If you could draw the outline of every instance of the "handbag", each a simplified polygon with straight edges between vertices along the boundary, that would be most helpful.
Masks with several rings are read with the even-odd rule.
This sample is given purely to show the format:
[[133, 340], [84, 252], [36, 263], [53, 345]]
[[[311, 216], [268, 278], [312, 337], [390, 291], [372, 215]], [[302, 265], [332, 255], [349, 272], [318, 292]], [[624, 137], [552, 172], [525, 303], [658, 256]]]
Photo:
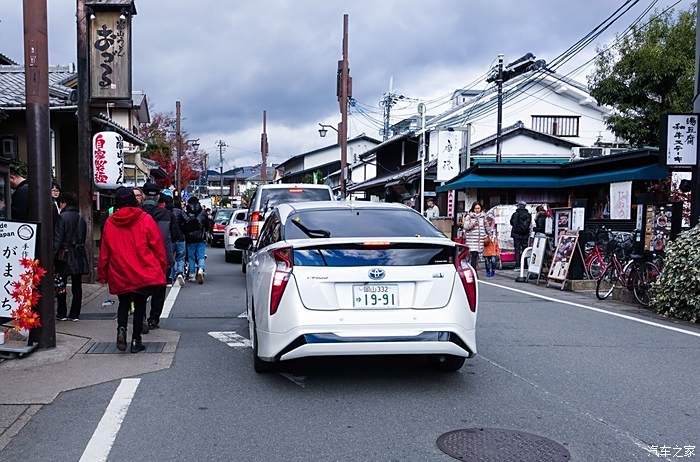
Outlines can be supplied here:
[[58, 251], [56, 257], [56, 261], [60, 262], [61, 263], [66, 263], [68, 258], [69, 249], [66, 247], [61, 247]]

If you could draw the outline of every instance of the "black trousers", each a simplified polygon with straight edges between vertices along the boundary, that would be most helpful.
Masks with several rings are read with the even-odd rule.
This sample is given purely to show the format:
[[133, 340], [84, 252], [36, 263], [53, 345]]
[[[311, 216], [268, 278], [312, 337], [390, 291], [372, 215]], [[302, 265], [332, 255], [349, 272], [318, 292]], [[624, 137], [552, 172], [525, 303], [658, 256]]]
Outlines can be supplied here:
[[529, 237], [513, 237], [514, 244], [515, 258], [515, 267], [520, 268], [522, 252], [528, 247], [529, 241]]
[[470, 251], [470, 264], [474, 269], [474, 271], [478, 273], [477, 268], [477, 267], [479, 260], [479, 252], [477, 251]]
[[118, 295], [119, 302], [118, 311], [118, 327], [127, 329], [128, 318], [132, 302], [134, 306], [133, 327], [132, 340], [141, 341], [141, 336], [146, 307], [147, 296], [143, 294], [132, 292], [134, 293], [129, 293]]
[[151, 299], [151, 304], [150, 315], [148, 316], [148, 320], [157, 324], [158, 324], [163, 309], [166, 296], [166, 285], [155, 287]]
[[[71, 286], [72, 297], [71, 307], [68, 317], [76, 319], [80, 317], [82, 298], [82, 276], [79, 274], [75, 274], [71, 275], [60, 275], [64, 284], [67, 284], [68, 279], [70, 276], [72, 287]], [[57, 318], [65, 318], [67, 311], [67, 292], [56, 294], [57, 302]]]

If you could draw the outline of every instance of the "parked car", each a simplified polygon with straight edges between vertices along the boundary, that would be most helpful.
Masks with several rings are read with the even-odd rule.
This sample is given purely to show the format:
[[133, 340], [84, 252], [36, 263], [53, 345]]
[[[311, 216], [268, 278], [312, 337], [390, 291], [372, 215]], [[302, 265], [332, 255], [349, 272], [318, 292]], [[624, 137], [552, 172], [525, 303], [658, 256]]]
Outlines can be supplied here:
[[477, 315], [478, 293], [476, 273], [469, 263], [469, 249], [450, 240], [414, 210], [399, 204], [364, 202], [308, 202], [278, 205], [266, 220], [255, 245], [251, 237], [238, 239], [235, 246], [252, 252], [248, 266], [246, 303], [256, 371], [261, 372], [275, 369], [279, 362], [303, 357], [349, 355], [430, 355], [441, 370], [457, 371], [466, 359], [476, 354], [475, 329]]
[[247, 236], [247, 209], [236, 209], [232, 215], [227, 226], [225, 227], [224, 234], [225, 261], [230, 263], [233, 262], [241, 262], [242, 255], [242, 251], [235, 248], [235, 241], [242, 237]]
[[220, 245], [224, 246], [224, 230], [235, 210], [231, 208], [219, 208], [213, 212], [212, 227], [210, 231], [210, 245], [215, 246]]
[[[276, 206], [283, 203], [290, 203], [310, 201], [326, 201], [333, 200], [333, 194], [331, 188], [326, 185], [302, 184], [266, 184], [258, 187], [250, 202], [248, 220], [248, 234], [255, 244], [257, 240], [260, 229], [263, 224], [265, 219]], [[242, 264], [242, 272], [246, 274], [246, 267], [250, 253], [244, 250]]]

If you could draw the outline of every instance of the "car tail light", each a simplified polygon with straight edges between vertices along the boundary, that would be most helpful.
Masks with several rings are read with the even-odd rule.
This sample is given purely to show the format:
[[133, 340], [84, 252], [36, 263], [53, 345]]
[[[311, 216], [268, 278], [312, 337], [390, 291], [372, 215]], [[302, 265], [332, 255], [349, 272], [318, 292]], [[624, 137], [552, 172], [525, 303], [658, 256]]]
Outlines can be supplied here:
[[364, 242], [362, 243], [362, 247], [369, 248], [387, 248], [391, 246], [391, 242], [379, 241], [367, 241], [369, 242]]
[[213, 230], [220, 231], [225, 229], [225, 225], [219, 224], [214, 224], [213, 226]]
[[289, 280], [293, 265], [292, 262], [292, 252], [291, 248], [283, 248], [272, 250], [272, 255], [275, 260], [275, 271], [273, 277], [270, 300], [270, 314], [272, 315], [276, 313], [283, 294]]
[[249, 235], [253, 240], [257, 239], [263, 219], [263, 215], [259, 212], [253, 212], [250, 217]]
[[299, 193], [304, 192], [304, 189], [298, 188], [291, 188], [293, 189], [288, 189], [288, 192], [293, 193]]
[[455, 263], [456, 269], [465, 291], [469, 305], [470, 311], [475, 312], [476, 310], [477, 294], [477, 279], [474, 270], [469, 263], [469, 247], [459, 246], [458, 249], [459, 253]]

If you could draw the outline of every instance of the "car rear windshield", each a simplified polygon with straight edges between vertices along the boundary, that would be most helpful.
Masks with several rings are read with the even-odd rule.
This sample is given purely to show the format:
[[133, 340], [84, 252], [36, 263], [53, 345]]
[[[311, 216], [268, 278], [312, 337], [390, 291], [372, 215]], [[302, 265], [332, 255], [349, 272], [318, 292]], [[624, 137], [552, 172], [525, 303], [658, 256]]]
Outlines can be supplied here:
[[260, 209], [272, 207], [280, 204], [287, 203], [313, 201], [327, 201], [332, 200], [331, 192], [327, 189], [311, 188], [291, 188], [285, 189], [271, 188], [261, 190]]
[[216, 213], [215, 220], [215, 222], [219, 224], [226, 224], [229, 222], [230, 218], [233, 213], [233, 210], [221, 210]]
[[453, 262], [454, 250], [451, 246], [446, 246], [416, 243], [416, 244], [397, 243], [385, 248], [371, 248], [365, 247], [361, 244], [343, 244], [320, 246], [311, 248], [293, 249], [294, 265], [304, 266], [356, 267], [361, 266], [418, 266], [448, 264]]
[[446, 237], [419, 214], [407, 209], [356, 209], [344, 208], [338, 209], [304, 210], [290, 215], [286, 222], [284, 233], [285, 240], [294, 239], [337, 237], [364, 237], [368, 238], [385, 237]]

